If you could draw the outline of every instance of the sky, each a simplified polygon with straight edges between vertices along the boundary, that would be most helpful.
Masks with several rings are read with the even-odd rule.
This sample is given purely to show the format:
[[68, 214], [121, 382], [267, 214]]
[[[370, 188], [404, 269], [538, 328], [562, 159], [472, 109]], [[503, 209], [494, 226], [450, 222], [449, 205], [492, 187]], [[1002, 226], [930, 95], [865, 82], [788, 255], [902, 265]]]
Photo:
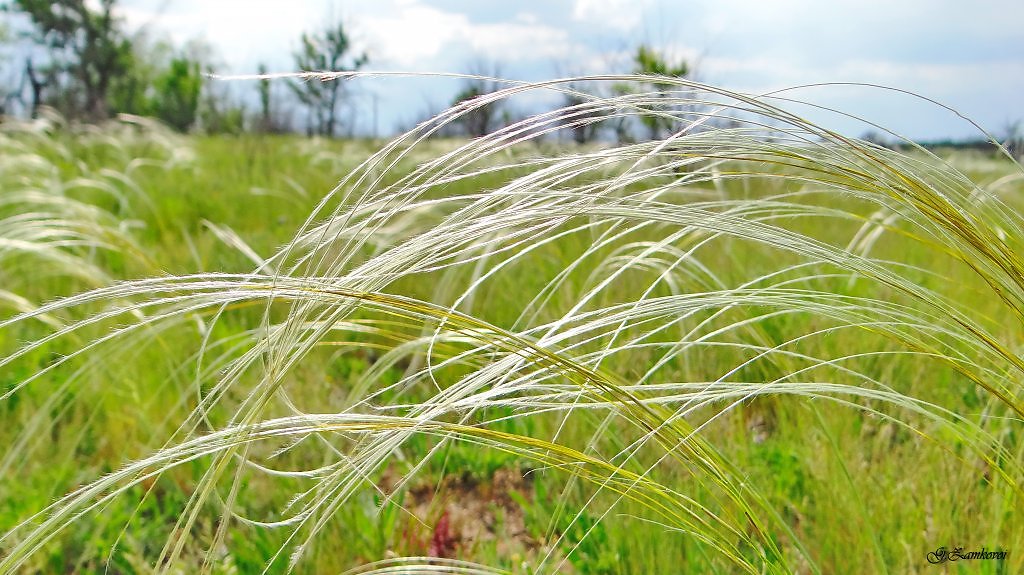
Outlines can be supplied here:
[[[1019, 0], [770, 0], [530, 0], [496, 2], [475, 0], [381, 0], [357, 2], [315, 0], [122, 0], [122, 12], [131, 28], [169, 36], [179, 44], [200, 38], [210, 45], [222, 71], [237, 74], [254, 73], [260, 61], [276, 72], [296, 71], [291, 57], [301, 34], [340, 19], [358, 46], [369, 54], [371, 70], [418, 72], [464, 72], [482, 63], [513, 79], [536, 80], [569, 75], [630, 71], [630, 54], [643, 42], [674, 59], [686, 59], [703, 82], [754, 94], [809, 84], [844, 82], [876, 84], [909, 91], [949, 106], [999, 136], [1011, 122], [1024, 119], [1024, 3]], [[914, 139], [964, 138], [978, 135], [977, 129], [958, 115], [928, 101], [892, 91], [835, 85], [788, 91], [786, 96], [855, 114]], [[386, 134], [448, 104], [458, 86], [451, 80], [389, 77], [355, 80], [356, 98], [364, 102], [351, 118], [359, 131]], [[868, 126], [801, 106], [799, 112], [857, 137]], [[256, 87], [234, 80], [225, 89], [254, 95]], [[379, 114], [370, 113], [375, 100]]]

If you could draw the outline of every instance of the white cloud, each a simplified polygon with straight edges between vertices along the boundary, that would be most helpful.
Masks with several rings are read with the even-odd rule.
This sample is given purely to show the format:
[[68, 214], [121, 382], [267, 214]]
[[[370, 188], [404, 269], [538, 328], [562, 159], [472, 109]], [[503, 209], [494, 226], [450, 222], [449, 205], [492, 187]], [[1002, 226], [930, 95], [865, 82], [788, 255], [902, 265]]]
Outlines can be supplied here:
[[634, 30], [643, 22], [645, 11], [650, 2], [646, 0], [575, 0], [572, 15], [574, 20], [603, 28], [609, 28], [626, 32]]
[[467, 39], [473, 47], [491, 57], [501, 60], [528, 59], [542, 59], [569, 55], [573, 48], [567, 33], [563, 30], [545, 26], [529, 25], [511, 23], [480, 25], [467, 30]]
[[370, 39], [371, 45], [379, 51], [380, 61], [386, 66], [412, 70], [422, 69], [423, 65], [443, 55], [453, 56], [468, 60], [478, 57], [507, 62], [553, 58], [570, 54], [574, 49], [566, 30], [538, 23], [536, 18], [524, 13], [513, 22], [491, 23], [474, 23], [464, 14], [447, 12], [426, 5], [416, 0], [402, 0], [388, 16], [368, 16], [361, 20], [362, 27]]
[[306, 3], [296, 3], [284, 9], [278, 0], [219, 0], [213, 3], [200, 0], [177, 0], [164, 8], [164, 3], [151, 0], [133, 0], [125, 3], [122, 12], [131, 27], [152, 26], [169, 34], [179, 46], [193, 39], [203, 39], [212, 45], [222, 60], [237, 72], [254, 70], [257, 61], [269, 61], [278, 66], [286, 65], [292, 60], [290, 55], [301, 32], [314, 28], [323, 21], [325, 7]]
[[469, 23], [463, 15], [451, 14], [425, 6], [414, 0], [404, 0], [398, 3], [391, 16], [370, 16], [363, 19], [364, 33], [368, 36], [371, 47], [386, 64], [402, 68], [417, 68], [421, 62], [437, 57], [448, 43]]
[[[853, 81], [868, 82], [907, 90], [926, 97], [942, 99], [962, 97], [966, 95], [979, 99], [992, 96], [1005, 97], [1024, 89], [1024, 61], [995, 61], [987, 62], [909, 64], [875, 60], [851, 60], [841, 65], [834, 74], [836, 78], [843, 78]], [[1017, 87], [1015, 89], [997, 92], [991, 89], [994, 83]]]

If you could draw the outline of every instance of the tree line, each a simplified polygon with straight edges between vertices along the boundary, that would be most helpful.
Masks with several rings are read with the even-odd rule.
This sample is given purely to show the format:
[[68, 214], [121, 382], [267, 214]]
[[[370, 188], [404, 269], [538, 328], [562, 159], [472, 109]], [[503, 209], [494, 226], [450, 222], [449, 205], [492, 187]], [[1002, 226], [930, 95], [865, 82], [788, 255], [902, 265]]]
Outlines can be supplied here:
[[[68, 119], [96, 123], [122, 113], [154, 117], [179, 131], [234, 132], [245, 130], [276, 132], [304, 130], [311, 134], [333, 136], [339, 133], [344, 86], [341, 82], [291, 82], [290, 93], [307, 112], [306, 125], [297, 125], [283, 111], [284, 105], [266, 80], [258, 83], [259, 109], [250, 112], [245, 104], [208, 79], [214, 70], [210, 48], [200, 43], [179, 46], [130, 34], [114, 0], [12, 0], [0, 3], [2, 12], [20, 18], [0, 27], [0, 42], [4, 47], [6, 65], [0, 87], [0, 114], [21, 113], [35, 117], [43, 106], [54, 108]], [[344, 26], [336, 24], [314, 33], [304, 33], [294, 57], [295, 68], [305, 71], [356, 70], [370, 62], [366, 53], [355, 54]]]
[[[176, 130], [215, 133], [304, 131], [309, 134], [331, 137], [343, 134], [342, 105], [353, 105], [345, 81], [296, 80], [288, 83], [287, 103], [267, 78], [257, 82], [258, 110], [249, 110], [244, 101], [232, 96], [223, 83], [208, 81], [214, 69], [210, 48], [196, 42], [182, 47], [129, 33], [115, 0], [7, 0], [0, 3], [0, 11], [21, 17], [22, 26], [9, 25], [0, 31], [0, 44], [21, 46], [19, 57], [7, 53], [6, 86], [0, 84], [0, 114], [36, 115], [43, 106], [54, 108], [68, 119], [95, 123], [122, 113], [155, 117]], [[651, 82], [611, 86], [611, 95], [627, 95], [643, 88], [654, 94], [651, 113], [628, 125], [602, 116], [585, 105], [592, 95], [598, 95], [594, 86], [574, 85], [561, 104], [572, 110], [563, 121], [570, 139], [582, 144], [604, 136], [624, 140], [662, 137], [671, 126], [673, 110], [668, 108], [670, 85], [655, 80], [653, 75], [687, 77], [693, 72], [686, 61], [673, 62], [643, 44], [634, 51], [631, 72], [653, 76]], [[334, 22], [317, 31], [302, 33], [292, 60], [297, 71], [358, 71], [371, 63], [368, 53], [356, 51], [344, 26]], [[497, 99], [485, 106], [471, 106], [440, 134], [479, 137], [515, 121], [516, 115], [506, 100]], [[478, 66], [469, 72], [480, 78], [466, 79], [451, 104], [472, 103], [501, 88], [497, 66]], [[304, 122], [289, 115], [296, 102], [304, 113]], [[257, 72], [265, 74], [268, 67], [260, 65]], [[667, 104], [659, 110], [659, 97]]]

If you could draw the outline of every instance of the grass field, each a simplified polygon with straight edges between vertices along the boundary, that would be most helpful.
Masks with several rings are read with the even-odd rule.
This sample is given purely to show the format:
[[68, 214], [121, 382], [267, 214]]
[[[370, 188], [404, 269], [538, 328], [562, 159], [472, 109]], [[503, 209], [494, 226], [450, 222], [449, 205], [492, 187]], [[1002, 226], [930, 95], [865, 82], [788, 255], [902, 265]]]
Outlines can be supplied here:
[[[533, 139], [545, 120], [476, 141], [400, 141], [364, 164], [384, 143], [269, 137], [184, 137], [132, 118], [102, 128], [62, 128], [52, 121], [0, 124], [0, 414], [0, 572], [227, 573], [433, 572], [699, 573], [1012, 573], [1024, 571], [1024, 517], [1021, 513], [1024, 271], [1020, 167], [1001, 157], [892, 152], [793, 122], [771, 132], [749, 126], [696, 132], [664, 142], [578, 148]], [[926, 556], [941, 547], [1009, 551], [1006, 558], [931, 565]]]

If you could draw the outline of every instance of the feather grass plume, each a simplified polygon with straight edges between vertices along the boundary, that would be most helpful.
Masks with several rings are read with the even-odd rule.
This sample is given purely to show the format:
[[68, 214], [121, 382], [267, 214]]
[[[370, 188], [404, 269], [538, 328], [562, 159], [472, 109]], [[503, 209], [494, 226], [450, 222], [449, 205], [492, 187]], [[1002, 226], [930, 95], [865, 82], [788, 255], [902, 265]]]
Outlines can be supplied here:
[[[83, 245], [147, 256], [117, 230], [116, 217], [76, 201], [71, 194], [27, 190], [5, 195], [0, 203], [24, 206], [0, 222], [0, 248], [33, 250], [90, 281], [90, 290], [40, 304], [0, 291], [16, 312], [0, 322], [1, 331], [41, 319], [51, 330], [0, 359], [0, 371], [66, 340], [73, 349], [9, 385], [0, 400], [9, 402], [60, 372], [62, 387], [74, 387], [131, 348], [166, 345], [174, 332], [202, 330], [177, 378], [190, 407], [160, 447], [68, 493], [0, 535], [0, 573], [16, 572], [74, 523], [93, 520], [111, 501], [196, 461], [203, 465], [162, 548], [145, 559], [161, 573], [183, 562], [203, 518], [216, 517], [202, 565], [212, 571], [235, 523], [287, 532], [276, 554], [296, 569], [342, 510], [368, 491], [386, 499], [419, 477], [453, 443], [510, 453], [539, 473], [562, 474], [567, 485], [554, 507], [576, 524], [586, 511], [608, 522], [619, 505], [645, 510], [643, 518], [694, 542], [696, 564], [745, 573], [820, 572], [819, 556], [720, 445], [714, 426], [759, 397], [847, 406], [911, 430], [963, 460], [980, 457], [1015, 498], [1022, 488], [1021, 447], [1012, 441], [1024, 414], [1020, 321], [1024, 315], [1024, 225], [1017, 209], [936, 156], [920, 148], [895, 151], [839, 135], [789, 112], [781, 96], [750, 96], [678, 79], [658, 79], [670, 91], [601, 97], [574, 92], [582, 103], [531, 117], [432, 156], [429, 137], [477, 107], [536, 90], [570, 91], [579, 84], [642, 81], [643, 77], [602, 77], [513, 84], [498, 92], [458, 105], [385, 145], [323, 197], [289, 243], [264, 260], [230, 229], [204, 224], [255, 264], [252, 274], [196, 273], [115, 282], [73, 259]], [[574, 124], [627, 121], [646, 114], [663, 115], [676, 129], [665, 140], [566, 148], [545, 142]], [[340, 383], [340, 401], [306, 394], [303, 367], [326, 358], [373, 352], [376, 361], [364, 372]], [[984, 391], [984, 409], [961, 410], [942, 389], [912, 384], [879, 365], [933, 365], [963, 389]], [[352, 573], [500, 573], [469, 562], [414, 557], [374, 563]], [[244, 515], [247, 486], [263, 480], [288, 490], [289, 504], [260, 518]], [[551, 526], [536, 571], [557, 571], [582, 542]], [[395, 461], [405, 461], [397, 488], [383, 491], [378, 480]], [[993, 301], [998, 314], [979, 315], [964, 293]], [[586, 492], [583, 508], [571, 508], [576, 485]], [[410, 462], [408, 444], [426, 440], [428, 445]], [[900, 260], [891, 246], [925, 256]], [[225, 336], [221, 324], [245, 325]]]

